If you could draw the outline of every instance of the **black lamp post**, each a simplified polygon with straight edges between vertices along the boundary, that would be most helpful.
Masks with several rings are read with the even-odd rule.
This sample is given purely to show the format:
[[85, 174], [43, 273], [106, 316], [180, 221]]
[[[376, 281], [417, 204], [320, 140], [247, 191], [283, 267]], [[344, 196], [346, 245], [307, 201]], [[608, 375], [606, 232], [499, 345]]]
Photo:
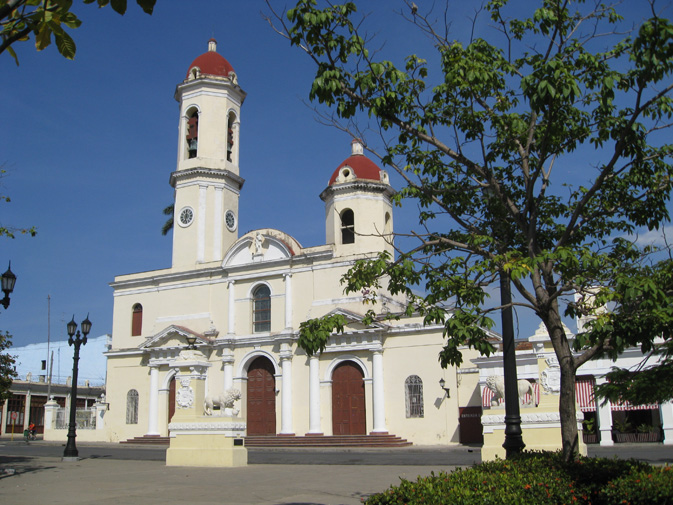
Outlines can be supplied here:
[[1, 288], [5, 295], [4, 297], [0, 302], [6, 310], [10, 304], [10, 300], [9, 295], [13, 292], [16, 281], [16, 276], [11, 270], [11, 260], [9, 266], [6, 272], [2, 274], [1, 281]]
[[86, 344], [88, 335], [91, 329], [92, 324], [89, 320], [87, 314], [87, 318], [81, 322], [81, 329], [83, 336], [80, 338], [80, 332], [77, 328], [77, 324], [74, 320], [74, 315], [71, 321], [67, 325], [67, 329], [69, 337], [68, 342], [70, 346], [74, 345], [73, 369], [69, 421], [69, 427], [67, 437], [67, 441], [62, 460], [65, 461], [76, 461], [79, 459], [75, 441], [76, 435], [76, 414], [77, 392], [78, 368], [79, 354], [80, 346]]
[[522, 451], [525, 447], [522, 436], [518, 389], [518, 382], [512, 312], [510, 278], [506, 272], [500, 271], [500, 277], [501, 311], [503, 343], [503, 357], [505, 392], [505, 440], [502, 446], [506, 451], [506, 458], [508, 459]]

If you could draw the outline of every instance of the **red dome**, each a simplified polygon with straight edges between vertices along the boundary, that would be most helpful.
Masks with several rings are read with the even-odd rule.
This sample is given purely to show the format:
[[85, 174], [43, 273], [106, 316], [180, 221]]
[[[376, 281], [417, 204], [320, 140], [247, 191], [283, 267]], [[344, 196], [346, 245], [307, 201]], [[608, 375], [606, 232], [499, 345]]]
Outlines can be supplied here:
[[352, 142], [353, 153], [350, 157], [343, 161], [333, 173], [329, 181], [329, 185], [334, 184], [342, 169], [346, 166], [350, 167], [357, 179], [365, 179], [377, 181], [380, 181], [381, 177], [380, 175], [381, 171], [379, 167], [362, 153], [362, 144], [357, 139]]
[[190, 65], [186, 76], [189, 77], [191, 71], [194, 67], [198, 67], [201, 74], [205, 74], [217, 76], [228, 77], [229, 73], [234, 71], [232, 65], [222, 56], [216, 52], [216, 43], [215, 39], [209, 39], [209, 50], [196, 58]]

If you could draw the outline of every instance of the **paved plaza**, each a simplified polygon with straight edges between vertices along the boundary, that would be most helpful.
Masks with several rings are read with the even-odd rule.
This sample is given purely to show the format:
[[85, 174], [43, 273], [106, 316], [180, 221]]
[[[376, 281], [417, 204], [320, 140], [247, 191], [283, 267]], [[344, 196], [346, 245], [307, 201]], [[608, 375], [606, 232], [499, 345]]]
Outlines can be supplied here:
[[[364, 498], [398, 483], [400, 478], [414, 479], [419, 475], [428, 475], [433, 471], [454, 469], [458, 466], [468, 466], [479, 460], [478, 449], [463, 447], [406, 448], [393, 450], [342, 449], [338, 450], [250, 450], [250, 465], [240, 468], [210, 468], [166, 467], [164, 462], [165, 448], [149, 448], [108, 444], [78, 444], [81, 460], [69, 463], [61, 462], [63, 446], [39, 441], [26, 446], [23, 442], [4, 440], [0, 441], [0, 502], [6, 503], [53, 504], [163, 504], [180, 503], [241, 505], [245, 504], [350, 505], [358, 504]], [[614, 450], [600, 450], [607, 456], [631, 454], [656, 464], [673, 462], [672, 447], [657, 445], [624, 447]]]

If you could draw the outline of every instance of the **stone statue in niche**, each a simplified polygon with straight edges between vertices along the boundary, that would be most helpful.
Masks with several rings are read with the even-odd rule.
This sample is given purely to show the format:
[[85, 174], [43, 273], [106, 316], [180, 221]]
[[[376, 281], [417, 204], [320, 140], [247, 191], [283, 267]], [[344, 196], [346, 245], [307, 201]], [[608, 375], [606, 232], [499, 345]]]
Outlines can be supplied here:
[[[500, 402], [498, 401], [505, 398], [505, 389], [504, 376], [488, 376], [486, 380], [486, 385], [494, 394], [491, 400], [491, 406], [498, 406]], [[519, 400], [521, 405], [538, 405], [537, 398], [533, 386], [528, 380], [520, 379], [517, 383]], [[529, 401], [524, 401], [524, 396], [527, 394], [531, 395]]]
[[240, 410], [235, 408], [234, 407], [235, 402], [241, 398], [241, 392], [237, 389], [233, 388], [227, 390], [218, 396], [207, 396], [204, 400], [204, 414], [208, 416], [215, 416], [215, 406], [219, 407], [219, 415], [222, 416], [229, 415], [234, 417], [238, 416]]

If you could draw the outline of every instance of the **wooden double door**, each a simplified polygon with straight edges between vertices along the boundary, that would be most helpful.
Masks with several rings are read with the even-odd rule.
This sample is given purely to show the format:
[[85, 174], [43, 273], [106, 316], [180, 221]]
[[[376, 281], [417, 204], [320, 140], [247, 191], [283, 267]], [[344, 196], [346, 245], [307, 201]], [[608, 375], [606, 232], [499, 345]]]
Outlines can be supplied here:
[[356, 364], [350, 361], [345, 361], [338, 365], [334, 370], [332, 377], [332, 413], [333, 435], [366, 435], [366, 417], [364, 377], [362, 371]]
[[248, 369], [247, 380], [247, 435], [276, 435], [276, 402], [274, 368], [270, 360], [265, 357], [257, 357], [250, 365]]

